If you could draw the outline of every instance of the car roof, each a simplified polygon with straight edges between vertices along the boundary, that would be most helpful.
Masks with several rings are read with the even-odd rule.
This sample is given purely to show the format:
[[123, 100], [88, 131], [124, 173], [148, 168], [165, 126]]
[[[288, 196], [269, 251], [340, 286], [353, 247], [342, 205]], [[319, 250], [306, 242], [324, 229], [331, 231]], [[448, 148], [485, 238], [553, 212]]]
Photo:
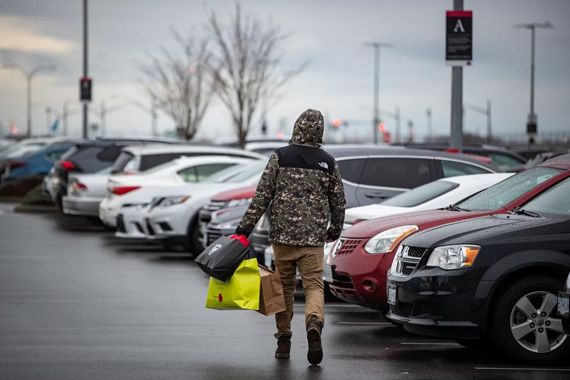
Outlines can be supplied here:
[[372, 156], [376, 155], [389, 156], [411, 156], [435, 158], [445, 158], [451, 160], [459, 160], [472, 163], [484, 167], [488, 168], [494, 171], [498, 171], [496, 168], [479, 160], [463, 154], [449, 153], [437, 151], [418, 149], [413, 149], [393, 146], [379, 145], [327, 145], [322, 148], [336, 158], [340, 158], [354, 156]]
[[569, 170], [570, 168], [570, 154], [564, 154], [559, 156], [558, 156], [548, 160], [537, 166], [540, 167], [549, 167], [556, 168], [564, 170]]
[[254, 158], [262, 159], [262, 158], [266, 159], [267, 157], [250, 151], [231, 148], [227, 147], [211, 146], [174, 145], [143, 145], [141, 146], [131, 146], [123, 148], [123, 151], [130, 153], [136, 156], [169, 153], [182, 153], [186, 152], [190, 153], [197, 152], [202, 152], [212, 154], [218, 153], [221, 155], [226, 155], [232, 152], [244, 156], [248, 156]]

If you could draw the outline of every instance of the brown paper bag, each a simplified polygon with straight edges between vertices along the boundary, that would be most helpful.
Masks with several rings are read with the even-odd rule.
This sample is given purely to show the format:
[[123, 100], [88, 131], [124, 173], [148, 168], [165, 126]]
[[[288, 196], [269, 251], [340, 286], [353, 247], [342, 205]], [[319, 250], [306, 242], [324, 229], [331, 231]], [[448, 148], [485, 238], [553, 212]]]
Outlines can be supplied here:
[[259, 268], [261, 280], [261, 286], [259, 306], [258, 312], [264, 315], [269, 315], [281, 312], [282, 311], [286, 311], [282, 285], [278, 273], [274, 272], [267, 268], [260, 265]]

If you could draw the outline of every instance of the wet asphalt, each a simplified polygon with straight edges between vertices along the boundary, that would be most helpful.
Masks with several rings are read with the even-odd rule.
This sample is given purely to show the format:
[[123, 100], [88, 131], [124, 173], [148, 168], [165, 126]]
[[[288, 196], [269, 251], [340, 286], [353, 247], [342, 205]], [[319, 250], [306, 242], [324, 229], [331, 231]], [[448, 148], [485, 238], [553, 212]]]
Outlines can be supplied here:
[[507, 363], [484, 352], [470, 351], [453, 342], [411, 335], [387, 322], [375, 311], [339, 302], [327, 303], [323, 340], [325, 355], [321, 367], [310, 367], [306, 359], [302, 297], [296, 302], [291, 360], [279, 361], [273, 358], [275, 346], [273, 318], [246, 311], [215, 311], [204, 308], [208, 279], [183, 252], [168, 252], [147, 242], [124, 242], [100, 226], [83, 219], [54, 214], [14, 213], [14, 204], [0, 204], [0, 379], [249, 379], [437, 379], [460, 378], [499, 379], [570, 379], [570, 358], [567, 366], [535, 367], [521, 363]]

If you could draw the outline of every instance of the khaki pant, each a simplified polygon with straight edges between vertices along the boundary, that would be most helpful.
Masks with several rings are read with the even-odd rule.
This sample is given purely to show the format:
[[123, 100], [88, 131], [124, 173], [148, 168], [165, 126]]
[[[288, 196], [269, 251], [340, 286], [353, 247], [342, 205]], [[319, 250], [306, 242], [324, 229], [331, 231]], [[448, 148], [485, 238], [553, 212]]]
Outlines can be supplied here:
[[322, 278], [323, 272], [323, 247], [305, 247], [291, 246], [279, 244], [272, 244], [276, 269], [279, 274], [283, 287], [286, 310], [276, 314], [277, 337], [291, 334], [291, 321], [293, 317], [293, 313], [294, 295], [297, 281], [296, 276], [297, 265], [302, 279], [305, 298], [305, 322], [314, 314], [318, 320], [324, 323], [324, 286]]

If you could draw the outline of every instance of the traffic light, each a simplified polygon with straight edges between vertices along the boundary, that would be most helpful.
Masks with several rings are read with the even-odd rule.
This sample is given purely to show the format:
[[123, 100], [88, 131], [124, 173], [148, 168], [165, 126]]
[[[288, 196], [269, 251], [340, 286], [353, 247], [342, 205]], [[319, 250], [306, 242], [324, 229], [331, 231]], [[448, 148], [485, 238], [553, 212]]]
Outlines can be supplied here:
[[80, 78], [80, 101], [86, 101], [90, 102], [92, 99], [92, 79], [89, 77], [84, 77]]

